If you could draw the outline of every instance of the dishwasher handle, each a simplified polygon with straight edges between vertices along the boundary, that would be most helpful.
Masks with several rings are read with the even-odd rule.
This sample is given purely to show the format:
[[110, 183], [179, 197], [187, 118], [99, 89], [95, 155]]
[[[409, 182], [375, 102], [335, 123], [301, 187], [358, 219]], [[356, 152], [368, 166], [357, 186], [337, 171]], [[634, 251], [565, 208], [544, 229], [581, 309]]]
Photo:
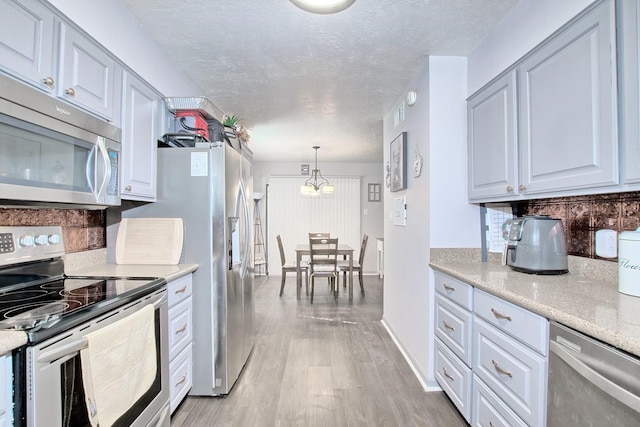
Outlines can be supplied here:
[[550, 341], [550, 351], [556, 355], [579, 374], [603, 391], [603, 392], [637, 412], [640, 407], [640, 397], [615, 383], [605, 377], [592, 368], [580, 358], [579, 354], [573, 354], [563, 346], [554, 341]]

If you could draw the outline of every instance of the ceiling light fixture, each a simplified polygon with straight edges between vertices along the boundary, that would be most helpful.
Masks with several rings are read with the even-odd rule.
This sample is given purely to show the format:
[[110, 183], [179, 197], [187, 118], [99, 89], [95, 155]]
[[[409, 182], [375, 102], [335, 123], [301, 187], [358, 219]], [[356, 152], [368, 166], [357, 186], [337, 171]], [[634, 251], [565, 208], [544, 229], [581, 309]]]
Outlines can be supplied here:
[[301, 9], [312, 13], [323, 14], [329, 14], [341, 12], [351, 6], [356, 0], [290, 0], [290, 2]]
[[310, 177], [305, 182], [301, 187], [301, 194], [317, 195], [320, 191], [326, 194], [330, 194], [334, 193], [335, 187], [329, 183], [329, 181], [322, 176], [320, 171], [318, 168], [317, 153], [320, 146], [312, 146], [315, 151], [315, 165]]

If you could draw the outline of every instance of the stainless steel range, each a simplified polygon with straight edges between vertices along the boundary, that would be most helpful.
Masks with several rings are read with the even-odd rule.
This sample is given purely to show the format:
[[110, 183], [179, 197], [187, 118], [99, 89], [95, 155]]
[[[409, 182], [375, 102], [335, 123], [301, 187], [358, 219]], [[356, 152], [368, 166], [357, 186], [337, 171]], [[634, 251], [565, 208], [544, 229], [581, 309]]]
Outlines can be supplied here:
[[[64, 244], [60, 227], [0, 227], [0, 330], [19, 330], [27, 335], [27, 345], [14, 351], [14, 425], [19, 426], [81, 426], [88, 425], [141, 426], [169, 426], [169, 407], [166, 280], [157, 278], [131, 277], [72, 277], [64, 275]], [[140, 318], [146, 312], [148, 345], [128, 363], [123, 362], [113, 370], [113, 375], [125, 373], [143, 359], [148, 367], [146, 376], [134, 385], [127, 385], [124, 391], [134, 393], [121, 401], [106, 402], [101, 391], [93, 389], [102, 383], [95, 371], [108, 365], [108, 361], [101, 362], [90, 350], [98, 345], [101, 334], [114, 333], [114, 353], [120, 346], [125, 362], [127, 342], [138, 342], [125, 334], [131, 333], [131, 320]], [[125, 342], [118, 347], [118, 339]]]

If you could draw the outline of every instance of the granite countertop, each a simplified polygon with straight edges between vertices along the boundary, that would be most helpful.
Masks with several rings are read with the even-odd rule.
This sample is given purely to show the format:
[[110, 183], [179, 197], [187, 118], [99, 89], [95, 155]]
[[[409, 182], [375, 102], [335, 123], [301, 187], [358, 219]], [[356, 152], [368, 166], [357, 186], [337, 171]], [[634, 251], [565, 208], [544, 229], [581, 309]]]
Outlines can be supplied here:
[[[172, 281], [193, 272], [198, 268], [198, 264], [158, 265], [125, 265], [111, 264], [106, 262], [106, 253], [103, 251], [91, 251], [86, 254], [80, 255], [71, 259], [65, 259], [65, 274], [72, 275], [111, 276], [162, 277], [168, 282]], [[0, 331], [0, 355], [6, 353], [27, 343], [27, 334], [21, 331]]]
[[433, 269], [451, 276], [547, 318], [553, 320], [640, 357], [640, 297], [618, 293], [617, 274], [617, 264], [605, 261], [595, 261], [589, 266], [581, 265], [584, 259], [572, 262], [570, 256], [569, 273], [561, 275], [539, 275], [522, 273], [514, 271], [494, 259], [484, 263], [465, 250], [457, 251], [453, 250], [432, 250], [430, 264]]
[[85, 275], [100, 276], [157, 277], [162, 277], [168, 282], [172, 281], [193, 272], [199, 268], [197, 264], [158, 265], [126, 264], [98, 264], [88, 267], [84, 267], [66, 271], [66, 275], [77, 275], [81, 276]]

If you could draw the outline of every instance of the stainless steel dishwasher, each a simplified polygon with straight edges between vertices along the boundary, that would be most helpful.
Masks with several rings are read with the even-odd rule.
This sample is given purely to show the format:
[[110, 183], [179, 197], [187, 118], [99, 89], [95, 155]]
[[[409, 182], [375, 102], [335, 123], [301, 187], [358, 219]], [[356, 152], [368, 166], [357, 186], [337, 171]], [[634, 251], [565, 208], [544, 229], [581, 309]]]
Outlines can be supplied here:
[[635, 427], [640, 426], [640, 359], [552, 321], [550, 327], [550, 341], [547, 420], [547, 427], [598, 426]]

